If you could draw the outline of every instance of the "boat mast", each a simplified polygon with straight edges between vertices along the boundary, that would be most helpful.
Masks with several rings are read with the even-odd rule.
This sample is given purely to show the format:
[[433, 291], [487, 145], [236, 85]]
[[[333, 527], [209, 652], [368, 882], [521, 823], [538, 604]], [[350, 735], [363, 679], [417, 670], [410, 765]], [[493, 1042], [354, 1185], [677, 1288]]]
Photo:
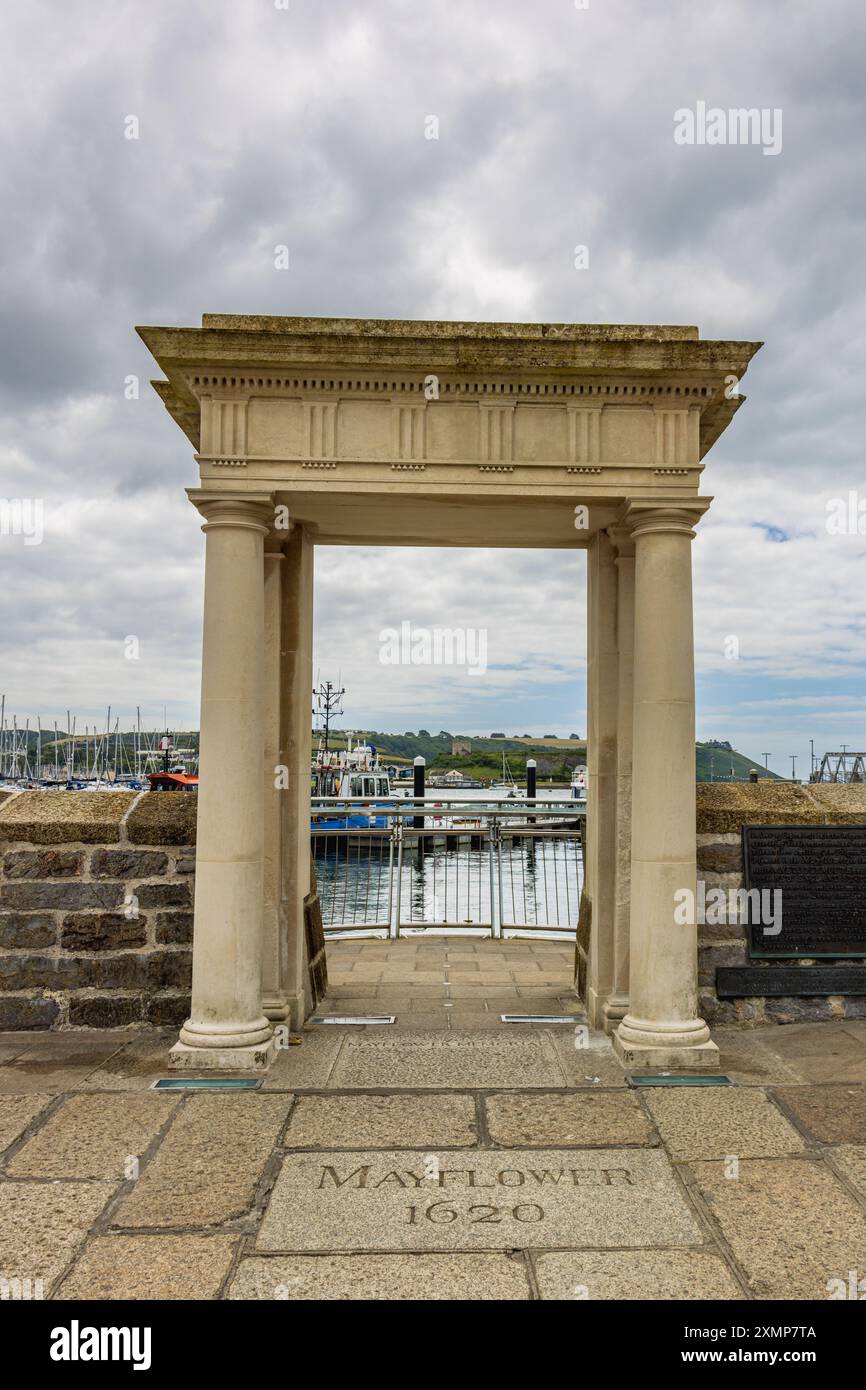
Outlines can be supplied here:
[[329, 738], [331, 718], [333, 714], [342, 714], [342, 698], [345, 693], [345, 688], [336, 689], [331, 681], [327, 681], [314, 692], [314, 696], [317, 702], [319, 715], [324, 719], [323, 729], [324, 733], [324, 751], [326, 755], [329, 750]]

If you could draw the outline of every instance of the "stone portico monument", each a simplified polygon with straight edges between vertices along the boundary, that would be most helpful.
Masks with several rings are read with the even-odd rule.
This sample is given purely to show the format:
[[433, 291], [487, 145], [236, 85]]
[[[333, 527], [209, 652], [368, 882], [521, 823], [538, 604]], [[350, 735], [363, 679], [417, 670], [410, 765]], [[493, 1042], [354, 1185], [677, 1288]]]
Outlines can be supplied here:
[[695, 886], [695, 744], [691, 542], [710, 499], [698, 495], [702, 460], [743, 401], [737, 387], [759, 343], [701, 340], [693, 327], [453, 323], [204, 315], [201, 328], [139, 328], [165, 376], [154, 387], [195, 450], [200, 484], [187, 493], [204, 518], [206, 566], [192, 1012], [171, 1055], [175, 1067], [228, 1069], [266, 1067], [274, 1052], [273, 1023], [299, 1025], [309, 1011], [303, 907], [310, 884], [309, 790], [314, 544], [582, 548], [588, 550], [588, 834], [585, 890], [592, 909], [585, 998], [590, 1024], [614, 1032], [617, 1051], [630, 1068], [709, 1068], [718, 1054], [697, 1008], [696, 928], [675, 923], [676, 891]]

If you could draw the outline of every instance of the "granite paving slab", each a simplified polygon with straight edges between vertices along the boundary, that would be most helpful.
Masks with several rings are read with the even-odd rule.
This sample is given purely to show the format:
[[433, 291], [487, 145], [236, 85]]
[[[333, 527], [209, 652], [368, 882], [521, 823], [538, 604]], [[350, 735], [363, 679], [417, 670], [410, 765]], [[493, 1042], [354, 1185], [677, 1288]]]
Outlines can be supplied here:
[[54, 1097], [46, 1093], [31, 1092], [23, 1095], [0, 1094], [0, 1153], [4, 1152], [26, 1129], [30, 1123]]
[[739, 1284], [720, 1256], [708, 1251], [632, 1250], [626, 1255], [594, 1251], [540, 1254], [535, 1261], [537, 1284], [542, 1300], [630, 1301], [736, 1300], [745, 1298]]
[[154, 1081], [169, 1074], [167, 1053], [178, 1037], [176, 1029], [169, 1033], [150, 1033], [134, 1038], [122, 1049], [94, 1067], [83, 1079], [76, 1083], [76, 1090], [147, 1090]]
[[[336, 1059], [346, 1038], [346, 1029], [336, 1025], [308, 1025], [300, 1036], [301, 1043], [282, 1048], [264, 1078], [262, 1090], [317, 1089], [328, 1084]], [[348, 1014], [363, 1012], [353, 1006], [337, 1011]]]
[[[832, 1154], [829, 1161], [833, 1167], [838, 1168], [866, 1202], [866, 1146], [852, 1145], [843, 1145], [833, 1149]], [[862, 1277], [866, 1278], [866, 1270]]]
[[866, 1270], [866, 1219], [860, 1207], [820, 1159], [800, 1158], [747, 1159], [740, 1164], [737, 1179], [727, 1177], [724, 1163], [699, 1162], [689, 1165], [697, 1184], [756, 1297], [764, 1299], [827, 1300], [834, 1279], [847, 1279], [849, 1270]]
[[333, 1301], [337, 1300], [420, 1301], [518, 1301], [530, 1298], [530, 1288], [523, 1259], [503, 1254], [350, 1254], [311, 1256], [297, 1255], [242, 1259], [230, 1288], [229, 1297], [234, 1300]]
[[41, 1296], [48, 1297], [54, 1283], [71, 1261], [89, 1230], [115, 1191], [115, 1185], [110, 1183], [1, 1181], [0, 1186], [0, 1273], [5, 1280], [31, 1280], [31, 1290], [37, 1280], [43, 1281], [44, 1288]]
[[630, 1092], [587, 1091], [555, 1094], [518, 1094], [491, 1096], [485, 1102], [488, 1131], [493, 1142], [505, 1146], [578, 1146], [614, 1147], [631, 1144], [648, 1145], [652, 1137], [651, 1126], [636, 1096]]
[[113, 1227], [141, 1227], [206, 1226], [243, 1216], [251, 1207], [259, 1179], [282, 1130], [290, 1108], [289, 1096], [235, 1093], [231, 1095], [193, 1094], [186, 1100], [154, 1157], [143, 1169], [135, 1185], [111, 1216]]
[[519, 1033], [418, 1031], [397, 1036], [380, 1034], [374, 1037], [353, 1033], [347, 1036], [328, 1085], [338, 1088], [456, 1088], [556, 1087], [564, 1084], [554, 1046], [546, 1033], [528, 1031]]
[[335, 1095], [299, 1097], [292, 1111], [284, 1143], [287, 1148], [333, 1147], [372, 1148], [458, 1146], [471, 1146], [477, 1142], [475, 1101], [470, 1095], [429, 1095]]
[[702, 1234], [686, 1203], [667, 1157], [658, 1150], [601, 1149], [420, 1154], [416, 1151], [329, 1152], [286, 1155], [256, 1242], [257, 1251], [448, 1250], [543, 1248], [569, 1246], [602, 1247], [698, 1244]]
[[816, 1140], [825, 1143], [866, 1143], [866, 1086], [859, 1084], [840, 1085], [828, 1084], [807, 1085], [777, 1088], [775, 1093]]
[[54, 1297], [61, 1300], [191, 1300], [216, 1298], [230, 1268], [237, 1240], [224, 1236], [168, 1235], [110, 1236], [91, 1238]]
[[802, 1152], [804, 1139], [761, 1090], [750, 1088], [707, 1088], [685, 1087], [680, 1089], [647, 1088], [643, 1095], [666, 1149], [675, 1160], [726, 1158], [733, 1155], [740, 1157], [771, 1157]]
[[604, 1034], [591, 1031], [582, 1031], [585, 1025], [578, 1024], [574, 1030], [568, 1024], [551, 1031], [551, 1036], [567, 1085], [571, 1087], [584, 1088], [595, 1086], [608, 1087], [628, 1087], [627, 1073], [614, 1053], [609, 1038]]
[[8, 1163], [7, 1172], [14, 1176], [53, 1178], [112, 1178], [120, 1180], [129, 1175], [131, 1160], [140, 1159], [179, 1105], [179, 1097], [154, 1092], [128, 1094], [106, 1093], [72, 1095], [66, 1099]]

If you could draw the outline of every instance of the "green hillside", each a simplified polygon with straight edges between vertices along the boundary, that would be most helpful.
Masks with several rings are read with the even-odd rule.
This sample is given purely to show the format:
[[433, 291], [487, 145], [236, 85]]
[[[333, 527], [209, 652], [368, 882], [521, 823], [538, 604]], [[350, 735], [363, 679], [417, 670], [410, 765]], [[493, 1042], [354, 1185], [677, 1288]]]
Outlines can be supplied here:
[[[530, 735], [497, 739], [461, 735], [442, 730], [437, 733], [423, 730], [396, 734], [365, 730], [354, 731], [354, 738], [363, 739], [376, 747], [383, 762], [398, 766], [411, 764], [416, 756], [424, 756], [428, 769], [439, 771], [457, 769], [471, 777], [489, 781], [501, 777], [503, 751], [513, 775], [520, 780], [525, 779], [525, 766], [529, 757], [536, 760], [539, 780], [569, 781], [574, 767], [586, 763], [586, 742], [580, 739], [541, 738]], [[778, 774], [764, 771], [763, 760], [755, 760], [732, 749], [728, 742], [714, 741], [696, 744], [696, 777], [697, 781], [720, 780], [747, 780], [751, 769], [757, 769], [762, 777], [777, 778]], [[451, 751], [454, 738], [467, 740], [471, 745], [470, 755], [454, 755]], [[337, 731], [331, 734], [330, 743], [333, 748], [345, 747], [345, 732]]]
[[732, 749], [730, 743], [713, 740], [709, 742], [697, 744], [697, 781], [727, 780], [747, 780], [752, 770], [757, 770], [760, 777], [775, 780], [784, 780], [780, 775], [765, 769], [763, 759], [750, 758]]

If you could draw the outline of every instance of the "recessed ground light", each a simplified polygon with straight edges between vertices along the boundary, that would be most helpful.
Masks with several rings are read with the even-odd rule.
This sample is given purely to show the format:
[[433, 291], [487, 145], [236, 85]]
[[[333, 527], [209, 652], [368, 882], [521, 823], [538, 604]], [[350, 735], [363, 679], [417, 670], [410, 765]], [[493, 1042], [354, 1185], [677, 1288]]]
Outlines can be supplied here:
[[633, 1075], [628, 1077], [629, 1084], [633, 1086], [725, 1086], [733, 1084], [728, 1076], [720, 1075], [670, 1075], [665, 1073], [656, 1075]]
[[547, 1015], [539, 1014], [533, 1015], [503, 1014], [499, 1017], [503, 1023], [517, 1024], [567, 1024], [580, 1025], [583, 1021], [579, 1017], [568, 1015]]
[[183, 1078], [172, 1078], [168, 1079], [160, 1079], [152, 1083], [152, 1089], [165, 1090], [249, 1090], [258, 1088], [261, 1084], [261, 1078], [211, 1078], [205, 1079]]
[[309, 1021], [314, 1024], [354, 1026], [387, 1025], [394, 1024], [396, 1020], [396, 1015], [383, 1015], [381, 1016], [315, 1016]]

